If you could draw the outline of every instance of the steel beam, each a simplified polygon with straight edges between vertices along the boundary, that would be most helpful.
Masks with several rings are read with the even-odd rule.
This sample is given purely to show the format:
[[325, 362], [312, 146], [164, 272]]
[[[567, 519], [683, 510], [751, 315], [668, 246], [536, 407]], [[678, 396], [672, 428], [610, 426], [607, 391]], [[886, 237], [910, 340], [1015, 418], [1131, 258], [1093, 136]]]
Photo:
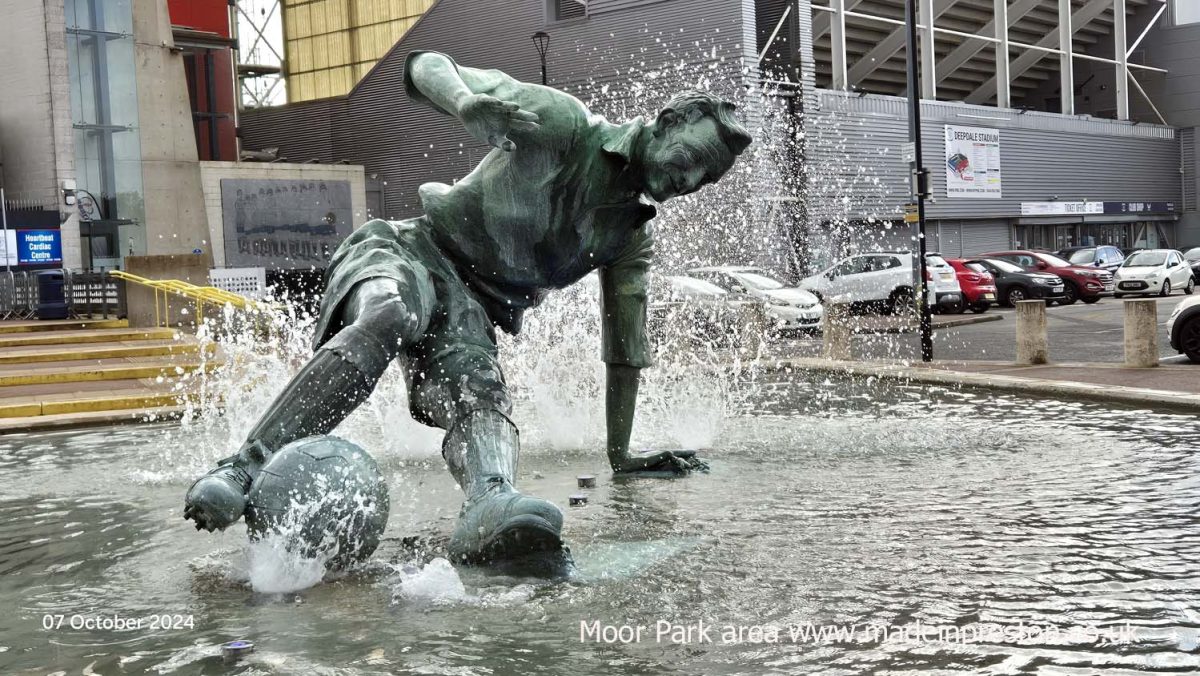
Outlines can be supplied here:
[[1129, 83], [1128, 50], [1126, 11], [1126, 0], [1113, 0], [1113, 8], [1114, 28], [1113, 33], [1115, 57], [1117, 63], [1115, 67], [1115, 91], [1117, 111], [1117, 120], [1130, 120]]
[[936, 17], [933, 0], [919, 0], [920, 38], [921, 97], [930, 100], [936, 100], [936, 54], [934, 24]]
[[[989, 43], [982, 40], [967, 40], [954, 49], [947, 57], [941, 60], [940, 68], [939, 83], [951, 75], [966, 63]], [[1028, 13], [1042, 4], [1042, 0], [1021, 0], [1015, 4], [1006, 8], [1007, 24], [1010, 27], [1019, 21]], [[998, 28], [1001, 24], [997, 22], [994, 13], [992, 21], [984, 25], [978, 32], [981, 36], [999, 32]], [[1003, 0], [997, 0], [998, 4]]]
[[1001, 108], [1011, 108], [1011, 81], [1009, 76], [1008, 5], [1008, 0], [994, 0], [994, 18], [995, 36], [998, 41], [995, 46], [996, 54], [995, 58], [996, 68], [997, 106]]
[[1071, 0], [1058, 0], [1059, 34], [1058, 41], [1061, 52], [1059, 56], [1061, 113], [1065, 115], [1074, 115], [1074, 92], [1075, 94], [1073, 67], [1073, 37], [1074, 33], [1071, 14]]
[[844, 91], [848, 89], [846, 41], [846, 0], [831, 0], [831, 6], [834, 10], [831, 17], [831, 49], [832, 71], [832, 89]]
[[[906, 29], [902, 26], [895, 29], [854, 64], [849, 68], [848, 81], [851, 86], [860, 82], [892, 58], [905, 45], [906, 37]], [[935, 0], [934, 15], [939, 16], [944, 13], [958, 1], [956, 0]]]
[[[1110, 5], [1111, 0], [1089, 0], [1085, 5], [1074, 12], [1070, 18], [1073, 27], [1083, 27], [1104, 13]], [[1014, 81], [1045, 56], [1045, 52], [1035, 49], [1030, 49], [1010, 62], [1009, 73], [1010, 81]], [[966, 97], [965, 102], [978, 104], [986, 102], [995, 91], [996, 78], [992, 77]], [[1054, 31], [1040, 39], [1035, 47], [1043, 49], [1056, 47], [1059, 42], [1059, 31]]]
[[[812, 26], [812, 33], [814, 43], [831, 30], [833, 17], [842, 12], [836, 11], [819, 11], [814, 14]], [[853, 10], [865, 0], [843, 0], [843, 10], [848, 11]], [[831, 1], [831, 7], [835, 4]]]

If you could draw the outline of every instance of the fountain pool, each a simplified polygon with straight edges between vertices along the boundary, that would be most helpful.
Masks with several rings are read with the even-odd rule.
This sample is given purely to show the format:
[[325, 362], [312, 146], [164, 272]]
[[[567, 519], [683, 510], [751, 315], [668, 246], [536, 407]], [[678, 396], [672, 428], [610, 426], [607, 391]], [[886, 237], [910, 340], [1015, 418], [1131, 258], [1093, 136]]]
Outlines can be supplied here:
[[[325, 583], [302, 560], [274, 569], [275, 551], [248, 550], [242, 525], [216, 537], [197, 533], [179, 516], [186, 477], [134, 472], [141, 458], [185, 452], [171, 424], [0, 438], [0, 674], [125, 674], [666, 674], [927, 673], [1046, 674], [1200, 671], [1200, 473], [1194, 451], [1200, 439], [1192, 416], [932, 388], [781, 374], [765, 378], [712, 444], [712, 473], [679, 480], [614, 481], [604, 468], [600, 450], [561, 452], [531, 443], [522, 462], [523, 487], [562, 504], [580, 573], [573, 580], [554, 582], [494, 577], [477, 570], [452, 568], [437, 556], [459, 504], [459, 494], [436, 456], [377, 455], [390, 484], [393, 508], [385, 541], [368, 566]], [[600, 476], [586, 508], [565, 507], [582, 472]], [[220, 644], [237, 639], [251, 640], [257, 649], [234, 665], [222, 664]]]

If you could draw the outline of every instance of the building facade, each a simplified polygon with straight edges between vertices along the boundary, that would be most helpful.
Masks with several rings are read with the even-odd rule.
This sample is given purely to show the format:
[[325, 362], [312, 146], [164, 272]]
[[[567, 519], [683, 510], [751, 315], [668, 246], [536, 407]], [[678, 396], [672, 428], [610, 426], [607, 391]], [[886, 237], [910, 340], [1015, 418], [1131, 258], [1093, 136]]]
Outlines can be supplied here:
[[298, 102], [344, 95], [349, 92], [433, 4], [435, 0], [281, 0], [283, 14], [284, 74], [289, 102]]
[[[465, 64], [499, 67], [526, 81], [538, 81], [540, 64], [529, 37], [538, 30], [551, 35], [547, 80], [611, 116], [652, 112], [672, 87], [703, 86], [757, 102], [744, 110], [757, 122], [781, 113], [790, 123], [761, 126], [760, 141], [784, 169], [773, 182], [757, 181], [750, 192], [793, 208], [766, 207], [776, 227], [794, 253], [791, 274], [798, 274], [850, 250], [911, 247], [911, 229], [903, 223], [904, 205], [910, 203], [903, 0], [590, 0], [439, 0], [345, 97], [247, 113], [241, 131], [247, 147], [276, 146], [292, 160], [352, 161], [385, 183], [383, 213], [393, 218], [417, 214], [416, 187], [427, 181], [450, 182], [468, 171], [489, 149], [469, 138], [454, 122], [409, 100], [403, 94], [403, 57], [413, 49], [439, 49]], [[961, 256], [1017, 246], [1051, 249], [1092, 243], [1181, 247], [1200, 243], [1196, 219], [1196, 134], [1199, 29], [1181, 0], [921, 0], [921, 53], [924, 164], [933, 175], [928, 228], [932, 248]]]

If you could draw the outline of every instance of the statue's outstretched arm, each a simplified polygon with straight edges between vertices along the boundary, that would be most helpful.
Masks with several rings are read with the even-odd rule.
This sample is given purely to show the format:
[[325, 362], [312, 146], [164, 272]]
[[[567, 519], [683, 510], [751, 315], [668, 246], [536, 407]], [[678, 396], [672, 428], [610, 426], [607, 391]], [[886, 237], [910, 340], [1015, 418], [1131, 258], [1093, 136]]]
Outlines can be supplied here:
[[428, 102], [436, 108], [458, 118], [471, 135], [495, 147], [508, 151], [516, 150], [516, 143], [509, 137], [513, 132], [532, 131], [538, 128], [538, 117], [535, 113], [524, 110], [515, 102], [503, 100], [502, 95], [511, 78], [497, 71], [484, 71], [459, 67], [451, 58], [436, 52], [414, 52], [406, 61], [405, 80], [410, 97]]

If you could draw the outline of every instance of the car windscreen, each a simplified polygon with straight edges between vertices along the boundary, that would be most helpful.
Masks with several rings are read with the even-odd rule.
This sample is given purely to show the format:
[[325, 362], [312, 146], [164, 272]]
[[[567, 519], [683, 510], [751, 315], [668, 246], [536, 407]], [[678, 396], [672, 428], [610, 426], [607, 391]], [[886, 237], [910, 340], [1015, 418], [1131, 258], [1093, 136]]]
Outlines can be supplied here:
[[1124, 261], [1123, 267], [1148, 266], [1160, 266], [1166, 261], [1168, 253], [1164, 251], [1144, 251], [1133, 254]]
[[1200, 261], [1200, 247], [1196, 247], [1189, 250], [1184, 254], [1185, 259], [1189, 261]]
[[1096, 248], [1086, 248], [1075, 251], [1068, 258], [1069, 263], [1077, 265], [1084, 265], [1091, 264], [1096, 258]]
[[1024, 272], [1024, 269], [1019, 266], [1007, 261], [996, 259], [986, 259], [989, 264], [1004, 272], [1013, 273]]
[[1043, 253], [1037, 254], [1043, 261], [1054, 267], [1062, 267], [1072, 265], [1069, 262], [1057, 256], [1050, 254]]
[[784, 288], [784, 284], [757, 272], [749, 272], [741, 271], [733, 275], [740, 280], [747, 286], [760, 290], [774, 290]]
[[667, 278], [671, 293], [686, 297], [701, 297], [722, 296], [728, 294], [725, 290], [709, 282], [685, 276], [673, 276]]
[[989, 273], [986, 267], [980, 263], [971, 262], [964, 265], [970, 270], [979, 273]]

